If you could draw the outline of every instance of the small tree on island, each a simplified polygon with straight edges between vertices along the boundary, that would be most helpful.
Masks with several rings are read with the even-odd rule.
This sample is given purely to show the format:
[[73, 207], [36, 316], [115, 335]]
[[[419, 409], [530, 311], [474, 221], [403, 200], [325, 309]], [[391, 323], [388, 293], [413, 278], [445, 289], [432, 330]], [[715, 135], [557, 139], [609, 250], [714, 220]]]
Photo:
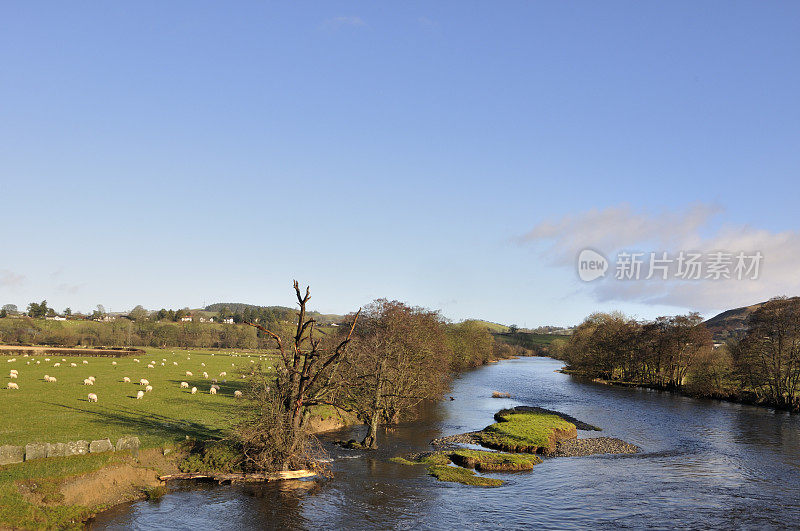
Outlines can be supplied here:
[[315, 440], [308, 434], [307, 421], [310, 407], [322, 405], [335, 405], [338, 383], [335, 375], [343, 359], [361, 310], [354, 315], [347, 334], [343, 339], [332, 342], [315, 337], [315, 320], [306, 318], [310, 290], [307, 286], [304, 295], [301, 291], [298, 282], [294, 280], [293, 285], [299, 306], [296, 329], [290, 341], [285, 342], [280, 335], [257, 323], [246, 322], [274, 340], [280, 356], [274, 373], [259, 368], [253, 375], [250, 393], [250, 406], [245, 418], [236, 428], [234, 433], [242, 447], [245, 466], [259, 470], [288, 470], [300, 467], [315, 467]]

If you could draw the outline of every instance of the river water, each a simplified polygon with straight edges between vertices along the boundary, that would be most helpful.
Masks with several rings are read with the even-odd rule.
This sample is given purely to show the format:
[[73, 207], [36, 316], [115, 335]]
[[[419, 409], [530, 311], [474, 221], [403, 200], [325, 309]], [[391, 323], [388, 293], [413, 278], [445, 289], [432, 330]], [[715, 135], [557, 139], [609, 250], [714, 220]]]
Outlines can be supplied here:
[[[555, 372], [563, 363], [547, 358], [527, 358], [500, 362], [465, 373], [454, 382], [451, 397], [431, 407], [420, 422], [397, 428], [383, 437], [381, 450], [367, 453], [343, 450], [328, 444], [335, 478], [319, 482], [297, 482], [266, 486], [181, 486], [158, 501], [135, 502], [102, 514], [89, 525], [98, 529], [263, 529], [267, 528], [334, 529], [577, 528], [591, 527], [726, 528], [800, 528], [800, 416], [751, 406], [687, 398], [664, 392], [610, 387], [586, 382]], [[641, 453], [630, 456], [599, 456], [546, 459], [531, 472], [492, 475], [507, 480], [500, 488], [480, 488], [440, 482], [426, 475], [424, 467], [395, 465], [387, 459], [401, 452], [426, 450], [433, 437], [480, 429], [493, 422], [492, 416], [498, 409], [515, 405], [532, 405], [557, 410], [604, 429], [600, 432], [578, 432], [579, 437], [615, 436], [643, 448]], [[490, 399], [492, 390], [511, 392], [512, 399]]]

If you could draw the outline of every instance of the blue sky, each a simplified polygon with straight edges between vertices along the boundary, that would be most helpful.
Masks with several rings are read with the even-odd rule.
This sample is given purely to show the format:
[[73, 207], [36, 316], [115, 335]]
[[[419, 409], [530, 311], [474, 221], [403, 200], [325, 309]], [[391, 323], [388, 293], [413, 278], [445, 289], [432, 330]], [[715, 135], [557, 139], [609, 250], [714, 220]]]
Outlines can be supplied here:
[[[347, 312], [379, 296], [441, 309], [451, 319], [475, 317], [527, 326], [576, 323], [591, 311], [618, 308], [644, 318], [696, 308], [708, 313], [798, 289], [793, 260], [800, 258], [797, 205], [800, 162], [800, 4], [793, 2], [436, 2], [217, 3], [176, 1], [123, 3], [3, 2], [0, 6], [0, 207], [3, 217], [0, 300], [20, 305], [45, 298], [55, 307], [88, 310], [100, 303], [112, 310], [191, 306], [221, 301], [290, 305], [292, 278], [311, 285], [314, 305], [319, 311]], [[642, 221], [685, 215], [695, 205], [711, 213], [679, 241], [720, 242], [720, 234], [745, 234], [744, 246], [772, 249], [771, 276], [758, 288], [713, 290], [702, 297], [663, 298], [598, 292], [578, 280], [574, 269], [552, 259], [549, 242], [523, 238], [538, 226], [576, 218], [592, 224], [591, 212], [630, 210], [606, 234]], [[651, 233], [635, 244], [661, 241]]]

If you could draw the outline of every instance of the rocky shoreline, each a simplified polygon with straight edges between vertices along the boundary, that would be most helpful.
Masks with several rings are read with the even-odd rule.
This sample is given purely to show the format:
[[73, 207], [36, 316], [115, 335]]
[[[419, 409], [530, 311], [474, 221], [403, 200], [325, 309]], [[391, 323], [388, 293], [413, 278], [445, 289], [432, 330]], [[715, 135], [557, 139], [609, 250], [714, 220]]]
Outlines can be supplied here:
[[562, 440], [557, 443], [555, 452], [549, 455], [551, 457], [578, 457], [602, 454], [634, 454], [640, 451], [639, 447], [616, 438], [608, 437], [597, 437], [599, 438], [571, 439]]

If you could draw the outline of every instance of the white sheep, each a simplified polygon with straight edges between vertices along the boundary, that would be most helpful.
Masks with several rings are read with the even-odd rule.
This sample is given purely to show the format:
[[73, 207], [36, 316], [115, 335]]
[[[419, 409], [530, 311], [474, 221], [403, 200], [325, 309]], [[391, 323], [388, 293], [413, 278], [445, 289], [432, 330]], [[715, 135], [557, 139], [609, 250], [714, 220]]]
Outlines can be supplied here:
[[94, 381], [90, 379], [84, 379], [83, 381], [83, 385], [94, 385]]
[[166, 362], [168, 360], [166, 358], [162, 358], [162, 362]]
[[116, 366], [117, 364], [117, 362], [116, 361], [112, 361], [112, 366]]
[[14, 389], [18, 390], [19, 388], [18, 384], [14, 382], [8, 382], [7, 387], [9, 389]]
[[77, 363], [72, 362], [71, 364], [70, 362], [70, 366], [73, 367], [77, 367]]
[[10, 373], [10, 379], [16, 379], [18, 378], [18, 374], [16, 373]]
[[60, 367], [61, 363], [57, 362], [55, 364], [54, 362], [54, 367]]
[[144, 396], [144, 391], [141, 391], [141, 390], [137, 392], [137, 394], [136, 398], [138, 399], [142, 399]]
[[192, 393], [193, 395], [197, 393], [197, 387], [192, 387], [191, 391], [191, 395]]
[[94, 382], [96, 381], [96, 378], [93, 376], [89, 376], [88, 379]]
[[139, 385], [145, 386], [149, 385], [149, 381], [146, 379], [142, 378], [139, 383], [141, 384]]
[[36, 362], [37, 365], [41, 363], [38, 359]]
[[207, 372], [203, 372], [203, 378], [206, 379], [208, 378], [208, 374]]
[[50, 360], [50, 358], [45, 358], [44, 361], [49, 362]]
[[185, 373], [187, 377], [192, 377], [193, 375], [193, 373], [189, 371], [185, 371], [187, 372]]
[[212, 386], [210, 389], [210, 394], [212, 395], [216, 395], [217, 393], [217, 389]]
[[123, 382], [125, 383], [129, 383], [131, 382], [130, 378], [126, 376], [127, 377], [123, 377]]
[[83, 360], [82, 363], [84, 364], [88, 364], [88, 361], [87, 360]]
[[147, 385], [145, 389], [146, 392], [149, 392], [153, 390], [153, 389], [152, 385]]
[[140, 363], [140, 360], [135, 358], [132, 360], [137, 363]]
[[56, 378], [51, 376], [47, 376], [45, 379], [46, 382], [51, 383], [56, 383], [57, 381], [57, 379]]
[[201, 366], [205, 367], [205, 363], [201, 363]]
[[235, 392], [234, 390], [234, 397], [237, 398], [242, 398], [243, 395], [241, 391], [240, 390], [236, 390]]
[[227, 376], [227, 372], [224, 371], [219, 374], [220, 377], [225, 377]]
[[173, 362], [173, 365], [176, 366], [179, 364], [177, 362]]
[[180, 383], [180, 388], [189, 388], [189, 383], [184, 381]]
[[15, 374], [19, 373], [18, 372], [18, 370], [14, 369], [12, 369], [8, 372]]
[[88, 396], [88, 401], [91, 402], [97, 402], [98, 400], [98, 398], [96, 394], [94, 393], [89, 393]]
[[66, 362], [66, 359], [64, 358], [61, 359], [62, 362]]

